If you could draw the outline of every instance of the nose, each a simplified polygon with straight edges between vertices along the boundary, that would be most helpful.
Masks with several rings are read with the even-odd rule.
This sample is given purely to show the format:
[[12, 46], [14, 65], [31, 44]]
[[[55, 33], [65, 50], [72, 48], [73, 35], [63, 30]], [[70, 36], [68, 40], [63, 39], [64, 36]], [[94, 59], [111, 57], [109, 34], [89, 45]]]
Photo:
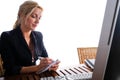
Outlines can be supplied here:
[[34, 22], [39, 23], [39, 18], [36, 18], [36, 21]]

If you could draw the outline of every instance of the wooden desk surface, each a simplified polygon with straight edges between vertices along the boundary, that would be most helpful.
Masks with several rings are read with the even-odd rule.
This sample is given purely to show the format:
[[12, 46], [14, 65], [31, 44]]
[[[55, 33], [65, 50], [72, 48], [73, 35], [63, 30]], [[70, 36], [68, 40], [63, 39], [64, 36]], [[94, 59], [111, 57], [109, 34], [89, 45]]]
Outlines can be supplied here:
[[39, 74], [34, 73], [24, 74], [17, 75], [13, 76], [1, 77], [0, 80], [40, 80], [40, 78], [47, 77], [53, 76], [52, 77], [58, 76], [58, 74], [54, 71], [49, 71]]

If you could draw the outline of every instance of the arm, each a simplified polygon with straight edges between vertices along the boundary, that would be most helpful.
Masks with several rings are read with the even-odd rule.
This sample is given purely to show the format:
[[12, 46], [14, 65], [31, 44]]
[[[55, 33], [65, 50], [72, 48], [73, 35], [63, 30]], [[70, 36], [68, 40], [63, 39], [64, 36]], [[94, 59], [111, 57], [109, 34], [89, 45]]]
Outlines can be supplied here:
[[14, 49], [11, 43], [11, 39], [7, 32], [3, 32], [1, 35], [1, 42], [2, 50], [1, 54], [3, 61], [3, 66], [5, 69], [6, 70], [5, 75], [19, 74], [19, 70], [21, 69], [21, 66], [17, 66], [14, 64], [16, 64], [15, 60], [16, 62], [14, 54], [15, 52], [16, 51], [12, 49]]
[[43, 38], [43, 36], [41, 32], [34, 31], [33, 33], [35, 41], [36, 47], [36, 49], [37, 55], [41, 57], [41, 56], [44, 57], [48, 57], [48, 54], [44, 45]]
[[26, 67], [22, 67], [21, 72], [22, 73], [27, 73], [40, 71], [44, 69], [51, 63], [52, 63], [52, 59], [48, 58], [42, 58], [40, 62], [40, 64], [33, 66]]

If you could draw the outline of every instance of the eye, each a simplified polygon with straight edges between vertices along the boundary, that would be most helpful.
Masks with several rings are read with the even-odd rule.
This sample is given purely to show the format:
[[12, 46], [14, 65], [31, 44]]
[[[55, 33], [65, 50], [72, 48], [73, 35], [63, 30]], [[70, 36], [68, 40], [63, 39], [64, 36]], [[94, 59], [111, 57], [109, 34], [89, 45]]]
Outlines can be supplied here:
[[35, 14], [32, 14], [31, 17], [34, 18], [41, 20], [39, 19], [42, 17]]
[[31, 15], [32, 18], [36, 18], [36, 15]]

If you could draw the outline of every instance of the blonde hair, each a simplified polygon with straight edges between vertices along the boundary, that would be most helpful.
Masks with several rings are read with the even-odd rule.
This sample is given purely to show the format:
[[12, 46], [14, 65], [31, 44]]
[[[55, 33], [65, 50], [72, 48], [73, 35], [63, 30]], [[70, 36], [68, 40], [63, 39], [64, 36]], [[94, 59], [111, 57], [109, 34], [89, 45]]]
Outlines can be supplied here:
[[17, 19], [13, 27], [14, 30], [17, 26], [21, 25], [20, 24], [22, 19], [21, 20], [21, 16], [26, 16], [31, 14], [35, 7], [36, 9], [36, 7], [42, 10], [43, 12], [43, 8], [41, 6], [40, 7], [38, 3], [34, 1], [29, 0], [27, 1], [26, 1], [22, 4], [20, 5], [18, 13]]

